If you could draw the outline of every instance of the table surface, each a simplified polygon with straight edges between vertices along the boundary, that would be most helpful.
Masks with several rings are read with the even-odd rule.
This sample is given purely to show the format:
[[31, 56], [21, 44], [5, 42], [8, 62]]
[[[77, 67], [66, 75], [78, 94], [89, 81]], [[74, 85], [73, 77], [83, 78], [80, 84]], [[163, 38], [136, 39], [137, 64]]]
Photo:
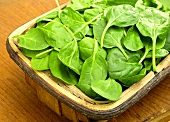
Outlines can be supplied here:
[[[0, 121], [3, 122], [31, 122], [29, 121], [36, 122], [65, 122], [69, 121], [62, 117], [58, 116], [58, 115], [37, 99], [36, 93], [30, 86], [26, 84], [24, 76], [24, 72], [17, 66], [9, 56], [6, 50], [6, 40], [9, 34], [13, 31], [18, 27], [36, 17], [56, 7], [55, 0], [0, 0], [0, 42], [1, 40], [0, 47]], [[134, 105], [129, 109], [122, 114], [108, 122], [135, 122], [148, 121], [155, 118], [163, 122], [167, 122], [170, 121], [170, 75], [162, 81], [143, 98]], [[68, 0], [59, 0], [60, 5]]]

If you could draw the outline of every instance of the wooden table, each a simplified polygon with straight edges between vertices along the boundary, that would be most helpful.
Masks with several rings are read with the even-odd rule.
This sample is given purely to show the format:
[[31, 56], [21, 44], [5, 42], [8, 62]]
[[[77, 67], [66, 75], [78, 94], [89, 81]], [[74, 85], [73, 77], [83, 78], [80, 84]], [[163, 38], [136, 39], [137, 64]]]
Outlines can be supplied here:
[[[0, 47], [0, 122], [36, 122], [69, 122], [64, 117], [60, 117], [45, 105], [39, 101], [34, 90], [30, 86], [26, 84], [24, 76], [24, 72], [17, 66], [9, 56], [6, 50], [6, 46], [5, 46], [8, 35], [18, 27], [30, 20], [50, 10], [56, 6], [54, 0], [0, 0], [0, 42], [1, 40]], [[170, 76], [169, 76], [153, 89], [142, 99], [134, 105], [129, 109], [119, 116], [108, 122], [141, 122], [141, 121], [145, 122], [150, 120], [156, 118], [155, 120], [159, 120], [163, 122], [167, 122], [170, 121]], [[60, 5], [68, 0], [59, 0]]]

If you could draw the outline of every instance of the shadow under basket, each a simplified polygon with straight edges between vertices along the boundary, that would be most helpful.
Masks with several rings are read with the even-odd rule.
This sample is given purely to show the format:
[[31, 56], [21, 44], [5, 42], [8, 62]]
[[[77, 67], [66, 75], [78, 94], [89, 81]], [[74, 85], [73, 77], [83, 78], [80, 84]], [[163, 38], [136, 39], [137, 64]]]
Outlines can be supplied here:
[[[92, 119], [98, 121], [112, 119], [126, 110], [134, 104], [143, 97], [170, 73], [170, 55], [167, 56], [162, 62], [157, 65], [157, 73], [152, 72], [152, 71], [147, 74], [142, 80], [134, 84], [123, 92], [119, 100], [115, 101], [116, 102], [110, 101], [97, 101], [92, 99], [88, 97], [81, 91], [75, 86], [65, 84], [65, 83], [58, 79], [53, 77], [49, 71], [45, 71], [41, 72], [40, 71], [36, 71], [31, 68], [30, 61], [27, 57], [24, 56], [17, 45], [18, 40], [11, 37], [22, 34], [26, 32], [30, 28], [34, 27], [36, 20], [41, 17], [46, 15], [51, 12], [57, 10], [54, 9], [34, 19], [18, 28], [10, 34], [7, 40], [6, 44], [7, 50], [10, 56], [21, 69], [25, 72], [26, 76], [26, 81], [32, 88], [36, 90], [38, 98], [53, 110], [60, 116], [64, 116], [70, 120], [77, 122], [79, 121], [88, 122]], [[66, 4], [61, 6], [64, 7]]]

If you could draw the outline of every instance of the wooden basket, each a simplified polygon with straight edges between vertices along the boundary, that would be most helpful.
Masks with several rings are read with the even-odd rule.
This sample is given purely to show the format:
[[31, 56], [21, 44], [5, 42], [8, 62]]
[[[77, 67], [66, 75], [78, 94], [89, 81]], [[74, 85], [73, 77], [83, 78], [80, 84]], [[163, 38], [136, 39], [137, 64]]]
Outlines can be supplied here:
[[[92, 99], [88, 97], [76, 87], [71, 85], [66, 84], [60, 80], [52, 76], [49, 71], [42, 72], [33, 70], [30, 64], [30, 60], [24, 56], [17, 45], [18, 40], [11, 37], [19, 35], [25, 32], [34, 26], [37, 19], [57, 9], [54, 9], [38, 17], [23, 25], [11, 33], [8, 38], [6, 44], [7, 50], [10, 56], [16, 63], [25, 73], [27, 82], [32, 88], [36, 90], [38, 98], [53, 110], [59, 115], [62, 115], [71, 120], [75, 122], [82, 121], [87, 122], [91, 119], [96, 120], [107, 120], [112, 118], [120, 114], [126, 110], [134, 104], [144, 96], [162, 80], [170, 73], [170, 54], [157, 66], [158, 73], [150, 72], [140, 81], [136, 83], [129, 88], [123, 92], [119, 100], [115, 102], [107, 101], [97, 101]], [[61, 6], [63, 7], [67, 5], [66, 4]]]

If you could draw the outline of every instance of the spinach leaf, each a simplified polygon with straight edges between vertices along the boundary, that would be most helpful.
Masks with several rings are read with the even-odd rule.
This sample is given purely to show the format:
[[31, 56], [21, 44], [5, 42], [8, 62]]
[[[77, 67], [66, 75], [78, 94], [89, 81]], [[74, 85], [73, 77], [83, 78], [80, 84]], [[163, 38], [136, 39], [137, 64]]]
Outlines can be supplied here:
[[135, 5], [137, 1], [138, 0], [107, 0], [107, 4], [110, 5], [114, 5], [127, 4], [134, 6], [135, 6]]
[[148, 8], [144, 11], [140, 13], [141, 17], [138, 23], [137, 22], [137, 27], [140, 32], [143, 36], [151, 37], [152, 39], [152, 61], [153, 71], [156, 71], [156, 62], [155, 55], [156, 45], [156, 41], [157, 37], [160, 37], [158, 36], [167, 32], [169, 28], [169, 14], [164, 12], [162, 12], [156, 9], [152, 8]]
[[137, 30], [133, 25], [128, 31], [123, 41], [124, 46], [128, 49], [132, 51], [137, 51], [143, 48], [144, 46], [144, 45], [141, 39], [140, 38], [139, 34]]
[[159, 9], [162, 7], [162, 3], [158, 0], [143, 0], [144, 2], [145, 7], [146, 6], [153, 7]]
[[147, 55], [149, 52], [150, 51], [152, 50], [152, 42], [151, 38], [147, 37], [145, 38], [141, 38], [143, 39], [143, 43], [145, 47], [145, 49], [142, 57], [139, 62], [140, 63], [142, 63], [145, 59]]
[[78, 45], [76, 40], [74, 40], [70, 42], [61, 48], [58, 55], [59, 60], [65, 65], [67, 66], [75, 72], [80, 75], [80, 71], [81, 67], [80, 63], [79, 54]]
[[[155, 52], [155, 58], [161, 58], [166, 56], [170, 53], [165, 49], [156, 49]], [[150, 51], [146, 56], [146, 58], [152, 58], [152, 51]]]
[[123, 5], [113, 6], [106, 14], [107, 26], [111, 27], [109, 26], [115, 25], [121, 27], [125, 27], [133, 25], [137, 23], [139, 19], [139, 13], [137, 9], [130, 5], [125, 4]]
[[[80, 53], [80, 58], [84, 60], [85, 60], [90, 57], [93, 53], [94, 49], [95, 40], [89, 37], [87, 37], [83, 38], [80, 42], [79, 40], [78, 45]], [[105, 60], [107, 53], [106, 55], [106, 51], [102, 48], [99, 47], [98, 50], [98, 54], [101, 55]]]
[[[88, 9], [93, 8], [107, 7], [106, 6], [108, 0], [85, 0], [87, 1], [83, 0], [74, 0], [70, 1], [73, 3], [67, 5], [67, 7], [70, 7], [74, 9], [75, 10], [80, 11], [78, 12], [83, 12]], [[109, 7], [109, 4], [108, 5]]]
[[123, 84], [124, 86], [129, 87], [135, 83], [141, 80], [146, 74], [146, 69], [145, 68], [143, 69], [139, 72], [140, 73], [132, 76], [126, 76], [119, 79]]
[[[108, 29], [105, 36], [103, 41], [103, 45], [105, 48], [109, 48], [118, 47], [120, 49], [127, 59], [128, 59], [128, 57], [123, 48], [121, 42], [122, 44], [121, 39], [123, 38], [124, 34], [124, 28], [116, 27], [112, 27]], [[99, 44], [102, 37], [102, 34], [106, 26], [106, 22], [103, 18], [95, 22], [93, 26], [93, 30], [94, 36], [99, 42]]]
[[167, 35], [165, 44], [163, 48], [169, 51], [170, 51], [170, 29]]
[[54, 11], [50, 13], [45, 16], [42, 17], [36, 20], [36, 23], [38, 23], [45, 20], [46, 19], [53, 19], [58, 17], [58, 11]]
[[88, 30], [86, 37], [89, 37], [87, 36], [92, 37], [93, 37], [93, 28], [89, 28], [89, 32]]
[[103, 46], [106, 48], [109, 48], [118, 47], [122, 53], [123, 53], [127, 60], [128, 58], [128, 57], [122, 45], [122, 39], [124, 36], [124, 28], [116, 27], [112, 28], [109, 28], [107, 32], [106, 33], [104, 40]]
[[93, 33], [96, 40], [97, 38], [97, 40], [100, 44], [101, 37], [104, 30], [106, 26], [106, 24], [107, 24], [105, 19], [103, 18], [99, 19], [98, 20], [94, 22], [93, 27]]
[[91, 83], [97, 80], [105, 80], [107, 76], [107, 63], [105, 59], [100, 55], [96, 52], [98, 52], [98, 47], [97, 42], [96, 40], [94, 48], [94, 52], [92, 56], [86, 59], [83, 65], [82, 70], [79, 81], [77, 85], [77, 87], [81, 89], [84, 93], [93, 98], [96, 98], [94, 97], [98, 96], [91, 88]]
[[148, 72], [151, 71], [152, 67], [152, 63], [151, 65], [152, 60], [150, 59], [145, 59], [144, 62], [144, 66], [147, 72], [148, 70]]
[[73, 40], [73, 38], [65, 27], [62, 23], [56, 20], [57, 21], [52, 21], [45, 25], [45, 26], [39, 28], [44, 32], [44, 33], [46, 41], [47, 41], [49, 45], [56, 48], [60, 48], [62, 47]]
[[74, 34], [77, 38], [77, 39], [81, 39], [82, 38], [86, 35], [89, 30], [89, 26], [88, 25], [85, 21], [83, 17], [80, 13], [76, 11], [71, 8], [68, 7], [66, 8], [62, 11], [60, 15], [61, 15], [61, 19], [62, 23], [68, 27]]
[[48, 47], [49, 47], [49, 46], [44, 37], [44, 35], [42, 31], [40, 29], [36, 28], [33, 28], [29, 30], [25, 33], [27, 34], [15, 36], [12, 38], [18, 38], [19, 40], [18, 46], [31, 50], [42, 50]]
[[56, 51], [52, 51], [50, 54], [49, 60], [49, 64], [50, 70], [53, 75], [54, 76], [64, 81], [65, 83], [74, 85], [77, 84], [78, 80], [77, 74], [70, 69], [61, 62], [58, 58], [58, 52]]
[[38, 50], [30, 50], [23, 48], [22, 49], [22, 53], [26, 56], [30, 58], [35, 58], [37, 54], [41, 53], [47, 50], [48, 49]]
[[86, 9], [91, 7], [91, 0], [85, 0], [87, 1], [83, 0], [72, 0], [71, 2], [73, 3], [68, 4], [67, 7], [69, 7], [75, 10], [80, 11], [84, 11]]
[[[145, 46], [145, 50], [143, 55], [140, 61], [139, 62], [139, 63], [143, 63], [142, 62], [146, 57], [148, 53], [152, 50], [152, 39], [148, 37], [142, 37], [143, 42]], [[164, 47], [166, 40], [167, 39], [160, 40], [162, 39], [157, 38], [156, 45], [156, 49], [160, 49]]]
[[[141, 66], [143, 65], [138, 63], [138, 62], [140, 58], [140, 55], [138, 53], [134, 52], [129, 52], [128, 54], [129, 58], [127, 61], [126, 59], [121, 51], [117, 48], [114, 48], [110, 50], [107, 56], [108, 69], [110, 78], [115, 79], [120, 79], [120, 78], [133, 76], [139, 73], [143, 66]], [[130, 54], [132, 55], [129, 55]]]
[[31, 61], [31, 67], [36, 70], [48, 70], [49, 68], [49, 55], [46, 56], [42, 58], [32, 58]]
[[97, 93], [101, 96], [105, 98], [110, 100], [115, 101], [119, 99], [121, 94], [122, 94], [122, 88], [120, 84], [114, 80], [109, 78], [110, 79], [104, 80], [97, 80], [91, 83], [91, 88]]
[[163, 5], [163, 9], [166, 11], [170, 11], [170, 9], [169, 2], [170, 4], [169, 0], [159, 0], [162, 4]]
[[107, 23], [106, 27], [105, 27], [101, 37], [100, 44], [102, 48], [103, 46], [104, 40], [106, 33], [109, 28], [110, 27], [114, 25], [120, 27], [125, 27], [133, 25], [137, 23], [139, 19], [139, 13], [133, 6], [124, 4], [124, 5], [113, 6], [106, 14], [106, 17]]
[[139, 12], [145, 11], [144, 10], [148, 7], [144, 5], [144, 1], [142, 0], [138, 0], [135, 5], [135, 8], [138, 9]]
[[123, 38], [124, 34], [124, 28], [116, 27], [112, 27], [114, 28], [109, 28], [107, 32], [106, 33], [104, 40], [103, 46], [106, 48], [110, 48], [115, 47], [122, 48], [121, 43], [121, 39]]
[[61, 15], [61, 19], [62, 23], [68, 27], [74, 34], [75, 37], [79, 40], [81, 40], [89, 31], [89, 27], [88, 25], [92, 23], [95, 20], [99, 18], [102, 14], [100, 14], [96, 16], [92, 19], [90, 21], [86, 22], [83, 17], [80, 13], [76, 11], [71, 8], [67, 7], [69, 8], [65, 8], [62, 12]]
[[105, 4], [103, 5], [107, 4], [108, 0], [92, 0], [92, 3], [96, 5], [102, 5]]
[[102, 13], [103, 10], [100, 8], [95, 8], [91, 9], [86, 9], [84, 12], [84, 18], [86, 21], [90, 21], [96, 16]]

